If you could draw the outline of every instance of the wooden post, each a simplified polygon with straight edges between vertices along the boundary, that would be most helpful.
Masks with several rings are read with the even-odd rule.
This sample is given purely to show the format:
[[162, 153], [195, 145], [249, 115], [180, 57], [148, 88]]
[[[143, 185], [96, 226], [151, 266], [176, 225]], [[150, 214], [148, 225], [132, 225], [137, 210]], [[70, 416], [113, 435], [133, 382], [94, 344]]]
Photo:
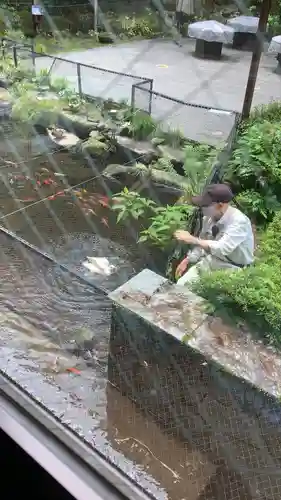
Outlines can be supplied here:
[[266, 31], [268, 19], [271, 7], [271, 0], [263, 0], [261, 6], [260, 15], [256, 39], [255, 47], [252, 56], [247, 85], [244, 100], [242, 111], [242, 120], [249, 117], [255, 88], [256, 82], [259, 66], [264, 44], [264, 36]]

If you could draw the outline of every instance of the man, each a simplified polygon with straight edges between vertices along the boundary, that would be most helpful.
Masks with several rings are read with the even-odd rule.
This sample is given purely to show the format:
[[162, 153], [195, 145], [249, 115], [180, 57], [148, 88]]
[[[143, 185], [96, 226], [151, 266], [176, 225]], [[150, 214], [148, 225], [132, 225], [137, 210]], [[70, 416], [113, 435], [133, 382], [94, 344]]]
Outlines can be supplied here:
[[183, 28], [184, 24], [189, 22], [190, 18], [193, 16], [195, 11], [194, 6], [194, 0], [177, 0], [176, 11], [176, 22], [178, 31], [183, 35], [185, 35], [188, 33], [183, 33]]
[[[229, 186], [225, 184], [214, 184], [208, 186], [201, 196], [192, 197], [192, 204], [201, 208], [203, 215], [203, 221], [202, 230], [198, 238], [186, 231], [180, 230], [176, 231], [174, 235], [177, 240], [182, 241], [194, 247], [177, 267], [176, 273], [177, 283], [181, 286], [198, 280], [201, 271], [210, 271], [223, 268], [240, 269], [248, 266], [252, 264], [254, 260], [254, 237], [252, 227], [249, 218], [236, 208], [229, 205], [234, 196]], [[190, 264], [192, 267], [187, 270]]]

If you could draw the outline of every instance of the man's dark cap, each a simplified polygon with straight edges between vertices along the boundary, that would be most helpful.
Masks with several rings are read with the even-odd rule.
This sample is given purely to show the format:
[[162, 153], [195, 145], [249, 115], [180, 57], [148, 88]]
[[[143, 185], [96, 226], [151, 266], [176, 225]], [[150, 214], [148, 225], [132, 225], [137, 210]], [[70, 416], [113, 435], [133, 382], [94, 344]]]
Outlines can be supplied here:
[[233, 199], [234, 195], [231, 189], [228, 185], [224, 184], [212, 184], [207, 186], [203, 192], [201, 196], [195, 196], [191, 198], [192, 204], [199, 207], [207, 207], [214, 203], [228, 203]]

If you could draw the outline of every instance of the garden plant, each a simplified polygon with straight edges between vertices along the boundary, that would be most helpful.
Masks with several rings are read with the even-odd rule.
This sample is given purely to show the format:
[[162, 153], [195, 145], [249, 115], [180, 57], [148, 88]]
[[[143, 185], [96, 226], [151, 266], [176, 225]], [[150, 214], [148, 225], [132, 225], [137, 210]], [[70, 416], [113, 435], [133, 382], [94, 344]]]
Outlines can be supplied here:
[[[172, 234], [176, 229], [188, 227], [193, 216], [193, 210], [189, 204], [190, 196], [202, 190], [210, 175], [218, 152], [215, 148], [190, 141], [179, 131], [166, 129], [141, 110], [131, 110], [128, 103], [96, 100], [91, 102], [71, 89], [65, 79], [51, 79], [49, 74], [44, 71], [36, 74], [22, 66], [15, 68], [10, 59], [0, 61], [1, 78], [6, 78], [13, 108], [11, 117], [31, 134], [39, 125], [45, 130], [61, 125], [62, 118], [79, 132], [80, 141], [78, 150], [84, 155], [93, 157], [101, 167], [104, 177], [113, 177], [120, 182], [121, 188], [113, 207], [121, 224], [126, 219], [137, 219], [139, 227], [139, 244], [156, 245], [164, 252], [171, 253], [174, 249]], [[278, 346], [280, 342], [281, 317], [280, 313], [281, 295], [279, 241], [281, 230], [280, 214], [281, 198], [281, 103], [275, 102], [255, 110], [247, 121], [240, 125], [234, 149], [225, 171], [223, 180], [230, 182], [235, 193], [235, 202], [251, 219], [256, 229], [256, 260], [252, 267], [238, 272], [220, 271], [202, 277], [196, 289], [219, 313], [232, 319], [246, 322], [249, 328], [264, 340]], [[118, 137], [125, 137], [133, 141], [149, 141], [155, 151], [155, 158], [140, 158], [118, 164], [110, 161], [111, 155], [118, 147]], [[173, 189], [178, 199], [176, 204], [162, 207], [142, 194], [143, 187], [152, 184], [156, 190], [163, 186]], [[171, 153], [175, 150], [180, 151], [181, 157], [180, 163]], [[102, 163], [101, 158], [106, 152], [106, 161]], [[91, 116], [91, 122], [87, 122], [86, 116]]]

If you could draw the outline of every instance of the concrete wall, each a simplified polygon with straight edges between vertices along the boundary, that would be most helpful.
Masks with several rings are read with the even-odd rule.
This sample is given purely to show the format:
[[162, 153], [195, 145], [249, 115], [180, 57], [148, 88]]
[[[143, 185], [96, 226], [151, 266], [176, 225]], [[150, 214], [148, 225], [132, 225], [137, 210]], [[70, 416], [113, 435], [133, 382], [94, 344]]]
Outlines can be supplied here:
[[[281, 441], [280, 426], [281, 414], [279, 402], [230, 370], [192, 346], [193, 332], [186, 344], [180, 340], [186, 333], [181, 323], [181, 317], [175, 311], [175, 305], [170, 296], [177, 293], [180, 301], [184, 301], [180, 286], [166, 284], [166, 280], [148, 271], [144, 271], [111, 295], [113, 306], [108, 379], [124, 394], [128, 396], [145, 412], [150, 414], [153, 418], [167, 433], [172, 433], [208, 458], [218, 471], [197, 499], [221, 499], [234, 500], [239, 499], [276, 500], [281, 498]], [[186, 311], [191, 309], [189, 292], [186, 297]], [[189, 317], [190, 325], [196, 321]], [[199, 307], [195, 300], [194, 308]], [[181, 316], [184, 308], [181, 303]], [[200, 315], [197, 308], [197, 321]]]

